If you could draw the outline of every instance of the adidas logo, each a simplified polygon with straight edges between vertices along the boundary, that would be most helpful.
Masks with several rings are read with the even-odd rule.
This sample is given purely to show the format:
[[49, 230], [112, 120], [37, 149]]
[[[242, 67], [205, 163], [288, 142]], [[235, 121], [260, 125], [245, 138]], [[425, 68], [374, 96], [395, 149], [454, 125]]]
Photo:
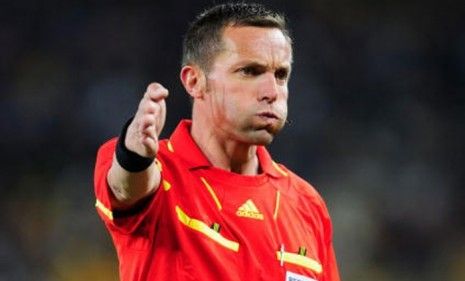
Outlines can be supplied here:
[[237, 216], [250, 218], [259, 220], [263, 220], [264, 216], [259, 211], [251, 199], [249, 199], [237, 209], [236, 214]]

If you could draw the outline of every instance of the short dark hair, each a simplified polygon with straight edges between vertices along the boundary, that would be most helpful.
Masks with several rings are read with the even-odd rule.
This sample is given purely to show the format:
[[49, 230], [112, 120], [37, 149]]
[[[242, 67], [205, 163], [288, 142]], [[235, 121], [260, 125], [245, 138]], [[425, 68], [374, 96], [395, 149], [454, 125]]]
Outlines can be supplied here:
[[250, 26], [272, 28], [278, 28], [284, 35], [291, 45], [292, 41], [287, 25], [285, 17], [279, 13], [268, 9], [261, 4], [253, 3], [228, 3], [214, 6], [199, 14], [190, 25], [183, 41], [183, 50], [182, 65], [197, 64], [204, 72], [209, 73], [214, 57], [222, 50], [223, 44], [222, 37], [224, 29], [229, 26]]

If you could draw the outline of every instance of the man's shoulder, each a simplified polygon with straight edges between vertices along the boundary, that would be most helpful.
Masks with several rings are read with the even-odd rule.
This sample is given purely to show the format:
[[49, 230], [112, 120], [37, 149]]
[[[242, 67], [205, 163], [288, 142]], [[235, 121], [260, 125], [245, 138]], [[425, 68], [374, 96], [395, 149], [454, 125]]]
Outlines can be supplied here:
[[320, 204], [323, 200], [319, 192], [311, 183], [300, 176], [282, 164], [277, 164], [281, 169], [287, 173], [289, 180], [290, 192], [295, 192], [297, 196], [301, 199], [305, 200], [316, 201]]
[[288, 172], [289, 184], [289, 188], [287, 189], [288, 197], [289, 199], [294, 200], [294, 203], [302, 208], [307, 215], [318, 214], [318, 217], [326, 221], [330, 220], [325, 201], [319, 191], [309, 182], [290, 170], [286, 169], [287, 174]]

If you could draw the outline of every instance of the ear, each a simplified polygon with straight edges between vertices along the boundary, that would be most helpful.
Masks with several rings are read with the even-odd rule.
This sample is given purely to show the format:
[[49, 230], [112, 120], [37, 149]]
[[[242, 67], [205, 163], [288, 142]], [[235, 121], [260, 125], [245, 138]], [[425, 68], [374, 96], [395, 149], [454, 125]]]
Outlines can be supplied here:
[[193, 98], [202, 98], [205, 92], [206, 86], [206, 81], [204, 73], [197, 65], [187, 65], [182, 67], [180, 74], [180, 78], [184, 87], [189, 94]]

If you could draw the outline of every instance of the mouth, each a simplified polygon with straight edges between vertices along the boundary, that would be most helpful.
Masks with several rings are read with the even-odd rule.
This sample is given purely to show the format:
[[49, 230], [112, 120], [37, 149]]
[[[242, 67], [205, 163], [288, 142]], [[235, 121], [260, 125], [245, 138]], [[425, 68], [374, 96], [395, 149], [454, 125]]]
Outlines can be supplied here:
[[269, 111], [264, 111], [266, 112], [261, 112], [256, 115], [264, 119], [280, 119], [279, 116], [274, 113]]

